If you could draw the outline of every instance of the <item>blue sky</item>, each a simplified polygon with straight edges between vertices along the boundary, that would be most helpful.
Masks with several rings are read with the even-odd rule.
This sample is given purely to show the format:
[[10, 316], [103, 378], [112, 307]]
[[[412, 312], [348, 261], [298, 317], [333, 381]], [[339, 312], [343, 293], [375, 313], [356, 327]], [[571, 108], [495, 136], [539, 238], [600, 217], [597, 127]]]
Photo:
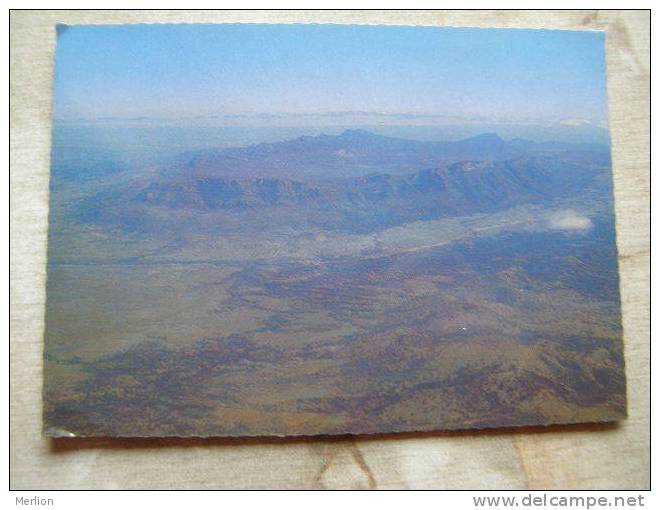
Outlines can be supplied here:
[[333, 25], [232, 25], [149, 25], [61, 26], [59, 31], [55, 75], [55, 118], [60, 119], [116, 117], [140, 117], [173, 118], [238, 114], [277, 113], [286, 116], [327, 112], [374, 112], [390, 114], [413, 113], [406, 122], [414, 123], [416, 115], [457, 117], [467, 119], [582, 122], [605, 123], [607, 116], [605, 77], [604, 32]]

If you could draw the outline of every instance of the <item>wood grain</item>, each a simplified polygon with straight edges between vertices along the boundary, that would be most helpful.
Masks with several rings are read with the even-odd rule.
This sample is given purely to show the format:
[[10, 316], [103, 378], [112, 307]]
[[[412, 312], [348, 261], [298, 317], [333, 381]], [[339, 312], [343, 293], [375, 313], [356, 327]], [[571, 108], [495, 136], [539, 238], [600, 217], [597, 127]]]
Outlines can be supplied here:
[[[267, 11], [156, 11], [12, 11], [10, 21], [11, 86], [10, 261], [11, 465], [10, 484], [13, 489], [118, 488], [364, 488], [641, 489], [650, 487], [650, 381], [649, 362], [650, 340], [650, 178], [649, 153], [650, 119], [650, 14], [645, 11], [364, 11]], [[56, 22], [71, 23], [202, 22], [314, 22], [409, 24], [606, 30], [608, 76], [618, 239], [630, 418], [619, 425], [594, 425], [348, 438], [264, 439], [51, 440], [41, 437], [41, 361], [44, 319], [51, 95]]]

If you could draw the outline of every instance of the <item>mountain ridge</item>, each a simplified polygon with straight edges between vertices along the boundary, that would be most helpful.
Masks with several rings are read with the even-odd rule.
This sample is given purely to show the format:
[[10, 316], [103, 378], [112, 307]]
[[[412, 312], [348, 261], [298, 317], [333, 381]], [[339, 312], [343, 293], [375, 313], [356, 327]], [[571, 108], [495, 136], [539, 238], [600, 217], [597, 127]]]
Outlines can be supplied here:
[[182, 154], [179, 164], [167, 174], [185, 173], [198, 175], [242, 177], [274, 177], [278, 178], [296, 176], [300, 179], [342, 179], [361, 176], [376, 172], [404, 174], [427, 168], [441, 167], [467, 160], [503, 161], [517, 158], [548, 155], [557, 156], [570, 160], [587, 155], [589, 160], [609, 165], [609, 147], [595, 144], [540, 143], [521, 140], [506, 141], [494, 133], [486, 133], [458, 141], [441, 142], [413, 140], [384, 136], [360, 129], [350, 129], [336, 135], [303, 136], [290, 140], [217, 150], [205, 150]]
[[187, 174], [155, 179], [138, 189], [120, 189], [112, 193], [98, 194], [81, 202], [77, 207], [78, 219], [84, 223], [115, 224], [126, 230], [149, 230], [175, 227], [183, 214], [196, 224], [201, 221], [193, 215], [213, 215], [223, 219], [204, 228], [219, 231], [227, 230], [233, 223], [240, 225], [239, 220], [262, 225], [311, 224], [330, 230], [366, 232], [414, 221], [436, 219], [441, 217], [490, 212], [528, 203], [546, 203], [562, 197], [575, 195], [597, 182], [598, 171], [544, 157], [535, 157], [501, 161], [470, 160], [402, 175], [378, 173], [336, 181], [308, 182], [294, 178], [252, 177], [246, 176], [240, 179], [226, 176]]

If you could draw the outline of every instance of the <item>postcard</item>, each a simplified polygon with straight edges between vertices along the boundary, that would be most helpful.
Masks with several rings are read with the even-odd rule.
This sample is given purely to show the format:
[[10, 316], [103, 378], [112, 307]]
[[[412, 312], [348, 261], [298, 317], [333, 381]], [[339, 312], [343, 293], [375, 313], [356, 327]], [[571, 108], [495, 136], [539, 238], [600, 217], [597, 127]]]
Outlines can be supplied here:
[[61, 437], [268, 436], [364, 434], [616, 421], [627, 415], [607, 103], [604, 32], [314, 24], [58, 25], [54, 86], [44, 377], [44, 434]]

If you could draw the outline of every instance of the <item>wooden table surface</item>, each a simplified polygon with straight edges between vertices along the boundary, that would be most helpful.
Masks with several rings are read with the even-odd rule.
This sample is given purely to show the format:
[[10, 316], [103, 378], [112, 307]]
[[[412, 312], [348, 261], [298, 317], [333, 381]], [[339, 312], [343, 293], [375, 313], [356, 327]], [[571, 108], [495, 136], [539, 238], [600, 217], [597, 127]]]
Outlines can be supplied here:
[[[10, 405], [10, 484], [13, 489], [63, 488], [437, 488], [564, 489], [595, 488], [641, 489], [650, 487], [650, 214], [650, 14], [645, 11], [451, 11], [298, 11], [214, 11], [112, 11], [15, 11], [11, 12], [10, 226]], [[273, 439], [51, 440], [41, 437], [41, 362], [44, 322], [52, 72], [56, 23], [206, 22], [314, 22], [416, 24], [440, 26], [478, 26], [607, 30], [608, 85], [629, 406], [629, 419], [618, 425], [591, 425], [331, 439]]]

